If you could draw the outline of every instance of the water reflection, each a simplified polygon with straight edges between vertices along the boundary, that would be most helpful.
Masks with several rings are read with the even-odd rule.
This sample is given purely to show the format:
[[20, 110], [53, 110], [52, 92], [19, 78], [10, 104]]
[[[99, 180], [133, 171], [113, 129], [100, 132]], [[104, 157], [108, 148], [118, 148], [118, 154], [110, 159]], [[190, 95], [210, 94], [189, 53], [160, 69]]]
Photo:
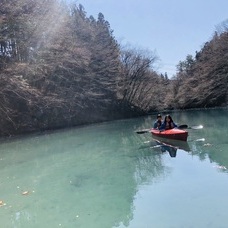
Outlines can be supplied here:
[[174, 140], [170, 139], [160, 138], [153, 136], [154, 141], [158, 144], [156, 145], [160, 145], [161, 152], [165, 152], [167, 151], [169, 153], [170, 157], [176, 157], [177, 153], [178, 148], [179, 149], [183, 150], [187, 152], [190, 152], [190, 148], [188, 142], [178, 140]]
[[[196, 217], [200, 214], [203, 204], [206, 224], [208, 218], [213, 218], [217, 223], [221, 221], [225, 223], [226, 215], [220, 214], [215, 218], [207, 209], [211, 206], [211, 201], [224, 203], [222, 205], [214, 204], [215, 210], [224, 212], [227, 205], [226, 197], [227, 181], [223, 181], [226, 177], [216, 175], [215, 168], [226, 173], [228, 168], [227, 137], [227, 129], [209, 129], [208, 125], [214, 120], [205, 118], [197, 122], [187, 115], [181, 122], [185, 123], [192, 122], [196, 125], [203, 124], [205, 129], [198, 131], [189, 131], [189, 142], [152, 138], [151, 134], [139, 135], [131, 132], [137, 129], [148, 126], [151, 122], [142, 126], [143, 119], [120, 121], [75, 129], [63, 132], [28, 138], [0, 144], [0, 184], [5, 187], [0, 188], [0, 209], [1, 223], [3, 227], [64, 227], [119, 227], [145, 227], [169, 227], [172, 222], [181, 222], [176, 227], [184, 227], [184, 221], [188, 220], [189, 213], [184, 213], [183, 208], [188, 207], [192, 217]], [[145, 198], [145, 204], [138, 208], [136, 203], [137, 198]], [[212, 183], [217, 187], [218, 194], [213, 192]], [[149, 188], [148, 195], [143, 192], [142, 188]], [[138, 224], [134, 223], [137, 219], [136, 210], [139, 210]], [[23, 191], [30, 191], [29, 195], [23, 195]], [[161, 219], [166, 215], [167, 224]], [[192, 226], [197, 227], [197, 221]], [[187, 200], [186, 195], [193, 203]], [[170, 157], [178, 159], [165, 159]], [[199, 197], [203, 195], [209, 198]], [[150, 202], [147, 210], [147, 202]], [[184, 219], [180, 220], [179, 216]], [[141, 213], [144, 209], [145, 213]]]
[[168, 152], [171, 158], [172, 157], [176, 157], [177, 155], [177, 151], [178, 149], [182, 150], [186, 152], [190, 152], [191, 150], [189, 145], [188, 142], [177, 140], [167, 139], [154, 136], [151, 138], [153, 139], [144, 143], [148, 145], [145, 145], [140, 147], [140, 149], [144, 149], [149, 147], [155, 151], [159, 150], [159, 151], [163, 153]]
[[[128, 227], [130, 221], [133, 220], [134, 203], [134, 198], [141, 184], [148, 184], [159, 177], [164, 175], [165, 169], [159, 156], [152, 156], [144, 151], [143, 153], [138, 153], [137, 143], [141, 143], [141, 139], [134, 134], [129, 137], [129, 132], [122, 122], [119, 124], [108, 126], [104, 124], [99, 126], [49, 134], [42, 135], [35, 137], [20, 139], [0, 145], [1, 170], [0, 175], [1, 183], [5, 186], [0, 191], [1, 199], [6, 205], [1, 207], [0, 215], [3, 219], [2, 224], [6, 227], [56, 227], [60, 226], [65, 227], [110, 227], [117, 226], [121, 223]], [[25, 197], [21, 192], [26, 190], [32, 192]]]

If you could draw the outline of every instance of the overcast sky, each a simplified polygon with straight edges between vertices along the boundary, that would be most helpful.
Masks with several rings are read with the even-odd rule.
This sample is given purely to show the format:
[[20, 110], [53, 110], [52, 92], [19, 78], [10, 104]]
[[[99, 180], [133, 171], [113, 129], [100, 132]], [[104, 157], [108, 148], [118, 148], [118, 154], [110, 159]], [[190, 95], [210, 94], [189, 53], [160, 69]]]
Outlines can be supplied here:
[[106, 20], [110, 23], [110, 27], [114, 30], [114, 35], [118, 41], [122, 44], [130, 43], [132, 46], [150, 50], [155, 52], [159, 58], [156, 67], [157, 72], [163, 73], [167, 72], [170, 78], [176, 71], [176, 66], [179, 62], [184, 60], [188, 54], [195, 56], [195, 52], [200, 50], [204, 43], [211, 39], [217, 26], [222, 22], [228, 19], [228, 0], [191, 0], [187, 1], [183, 0], [76, 0], [77, 4], [81, 3], [84, 7], [88, 17], [91, 15], [96, 19], [99, 12], [103, 14]]

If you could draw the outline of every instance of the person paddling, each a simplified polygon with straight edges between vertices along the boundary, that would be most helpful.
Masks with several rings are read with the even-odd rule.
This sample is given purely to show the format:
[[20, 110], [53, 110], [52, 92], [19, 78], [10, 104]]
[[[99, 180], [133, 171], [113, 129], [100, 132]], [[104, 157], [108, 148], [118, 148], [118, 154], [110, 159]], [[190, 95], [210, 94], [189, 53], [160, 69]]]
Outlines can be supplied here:
[[167, 115], [166, 115], [164, 120], [163, 123], [162, 123], [160, 128], [158, 129], [161, 130], [165, 130], [172, 129], [178, 126], [174, 123], [174, 122], [171, 116], [169, 114]]
[[159, 114], [157, 115], [157, 119], [154, 123], [153, 129], [154, 128], [155, 129], [159, 129], [161, 127], [162, 123], [162, 116], [163, 115]]

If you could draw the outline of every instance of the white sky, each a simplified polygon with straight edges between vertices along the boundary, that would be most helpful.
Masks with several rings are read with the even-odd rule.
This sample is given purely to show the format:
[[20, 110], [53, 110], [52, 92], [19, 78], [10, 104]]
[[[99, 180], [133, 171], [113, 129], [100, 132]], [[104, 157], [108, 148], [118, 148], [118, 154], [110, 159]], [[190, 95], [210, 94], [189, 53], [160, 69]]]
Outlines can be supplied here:
[[96, 19], [99, 12], [103, 14], [106, 20], [110, 23], [110, 27], [114, 30], [114, 35], [120, 44], [130, 43], [133, 47], [137, 47], [150, 50], [155, 52], [159, 58], [156, 67], [157, 72], [163, 73], [167, 72], [170, 78], [176, 71], [176, 66], [179, 62], [184, 60], [188, 54], [195, 56], [195, 52], [201, 49], [205, 42], [211, 39], [216, 28], [216, 26], [228, 18], [228, 0], [146, 0], [76, 0], [75, 3], [83, 5], [88, 17], [91, 15]]

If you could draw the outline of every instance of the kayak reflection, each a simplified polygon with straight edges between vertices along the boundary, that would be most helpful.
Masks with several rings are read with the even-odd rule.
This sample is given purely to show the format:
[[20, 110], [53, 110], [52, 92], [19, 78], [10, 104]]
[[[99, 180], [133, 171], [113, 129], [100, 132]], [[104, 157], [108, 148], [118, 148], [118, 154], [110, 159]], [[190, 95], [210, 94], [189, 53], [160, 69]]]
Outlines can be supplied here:
[[188, 142], [184, 141], [168, 139], [162, 139], [155, 136], [152, 137], [156, 143], [159, 148], [160, 148], [161, 152], [168, 152], [171, 158], [172, 157], [176, 157], [177, 151], [179, 149], [183, 150], [187, 152], [191, 151], [190, 150], [190, 146], [189, 148]]

